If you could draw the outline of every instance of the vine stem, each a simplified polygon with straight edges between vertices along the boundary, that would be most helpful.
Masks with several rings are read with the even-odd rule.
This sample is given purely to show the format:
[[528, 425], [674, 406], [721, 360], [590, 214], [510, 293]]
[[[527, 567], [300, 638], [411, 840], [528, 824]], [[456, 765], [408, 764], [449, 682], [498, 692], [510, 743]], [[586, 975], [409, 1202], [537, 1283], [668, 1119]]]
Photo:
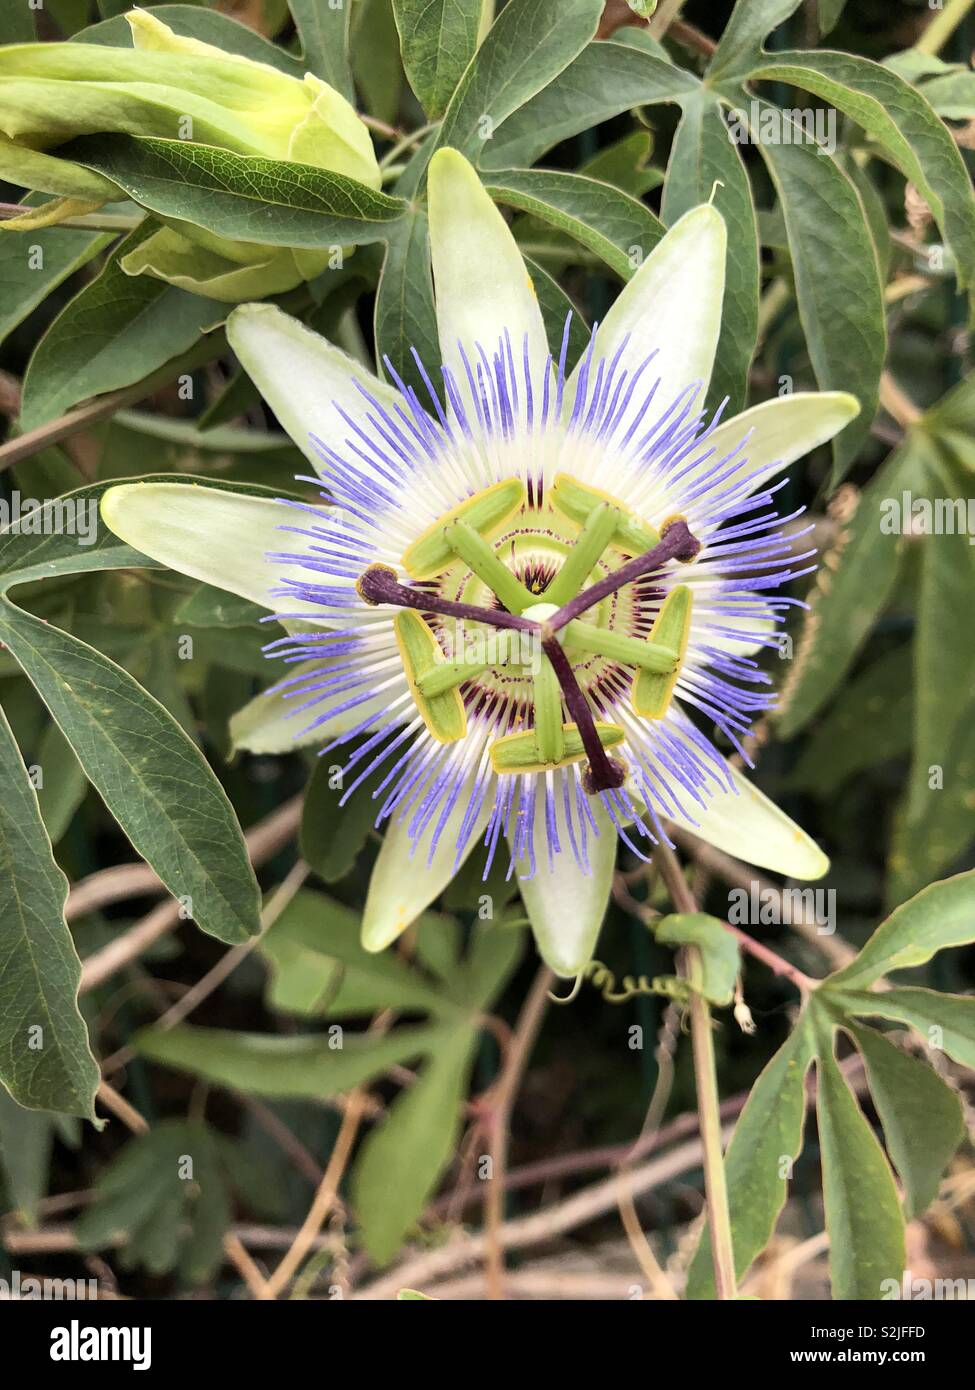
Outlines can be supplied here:
[[659, 41], [663, 38], [673, 21], [677, 19], [683, 6], [684, 0], [662, 0], [658, 8], [648, 21], [650, 35]]
[[932, 55], [938, 54], [971, 10], [975, 0], [949, 0], [948, 6], [934, 15], [915, 46], [917, 52]]
[[[683, 972], [691, 988], [689, 1011], [690, 1015], [693, 1059], [705, 1182], [705, 1196], [708, 1213], [717, 1298], [723, 1300], [735, 1300], [737, 1293], [730, 1214], [724, 1166], [718, 1090], [710, 1006], [700, 990], [703, 977], [703, 963], [699, 947], [688, 946], [683, 949]], [[673, 850], [661, 842], [655, 851], [654, 857], [675, 907], [680, 912], [695, 913], [698, 909]]]
[[107, 416], [141, 401], [182, 373], [188, 373], [219, 356], [228, 347], [222, 331], [205, 335], [189, 350], [133, 385], [104, 394], [0, 445], [0, 471], [23, 460], [84, 430]]
[[[143, 219], [121, 215], [91, 213], [68, 217], [52, 225], [62, 228], [91, 230], [117, 234], [135, 229]], [[0, 220], [7, 221], [36, 210], [31, 205], [2, 202], [0, 206]]]

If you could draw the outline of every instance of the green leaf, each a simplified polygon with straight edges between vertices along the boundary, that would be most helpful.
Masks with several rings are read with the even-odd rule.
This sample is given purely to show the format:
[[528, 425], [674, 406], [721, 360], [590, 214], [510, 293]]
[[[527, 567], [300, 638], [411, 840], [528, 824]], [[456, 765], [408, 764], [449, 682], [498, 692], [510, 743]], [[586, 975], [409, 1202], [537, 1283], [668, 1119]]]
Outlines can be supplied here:
[[924, 97], [897, 74], [870, 60], [848, 54], [816, 51], [778, 53], [750, 74], [751, 78], [790, 83], [815, 94], [853, 119], [917, 188], [927, 202], [955, 258], [960, 286], [969, 285], [975, 277], [975, 200], [970, 177], [955, 140]]
[[549, 347], [554, 359], [558, 360], [561, 349], [566, 319], [571, 314], [569, 337], [566, 354], [566, 373], [570, 375], [588, 345], [590, 338], [590, 333], [581, 312], [561, 287], [556, 279], [528, 254], [524, 258], [533, 283], [544, 324]]
[[81, 966], [63, 915], [68, 883], [55, 862], [34, 793], [5, 715], [0, 711], [0, 977], [4, 984], [5, 1007], [0, 1013], [0, 1080], [18, 1104], [30, 1110], [50, 1110], [94, 1119], [94, 1097], [100, 1078], [77, 1002]]
[[641, 48], [622, 42], [603, 41], [589, 44], [563, 72], [505, 120], [492, 141], [485, 144], [480, 161], [484, 170], [531, 165], [552, 146], [601, 122], [644, 103], [684, 101], [701, 88], [695, 76]]
[[444, 114], [437, 146], [452, 146], [476, 161], [486, 144], [489, 149], [499, 126], [563, 71], [593, 37], [602, 11], [604, 0], [508, 0], [462, 78]]
[[9, 1204], [20, 1221], [29, 1226], [37, 1225], [39, 1201], [46, 1195], [49, 1178], [50, 1157], [54, 1134], [54, 1122], [51, 1115], [41, 1111], [26, 1109], [16, 1103], [0, 1085], [0, 1169]]
[[0, 341], [7, 337], [61, 283], [100, 252], [112, 240], [109, 235], [54, 227], [24, 235], [0, 232]]
[[436, 380], [441, 359], [433, 294], [427, 216], [424, 210], [412, 208], [408, 214], [391, 228], [387, 252], [377, 291], [375, 307], [375, 332], [377, 357], [381, 363], [387, 357], [403, 381], [417, 389], [421, 400], [427, 399], [425, 387], [416, 367], [412, 349], [418, 353], [431, 380]]
[[[906, 804], [897, 820], [891, 854], [890, 899], [898, 901], [949, 868], [975, 834], [972, 815], [975, 780], [975, 733], [970, 716], [970, 692], [975, 681], [975, 654], [971, 644], [956, 639], [968, 627], [975, 588], [975, 553], [964, 530], [928, 536], [920, 547], [921, 579], [917, 610], [917, 634], [914, 646], [916, 695], [914, 726], [914, 752]], [[967, 481], [939, 450], [932, 472], [933, 505], [945, 502], [965, 510]]]
[[[770, 1239], [786, 1199], [787, 1181], [801, 1146], [806, 1103], [805, 1078], [815, 1049], [808, 1018], [801, 1021], [762, 1071], [751, 1091], [737, 1123], [725, 1159], [736, 1269], [740, 1278]], [[687, 1298], [704, 1299], [715, 1297], [709, 1231], [705, 1229], [688, 1272]]]
[[942, 949], [968, 944], [975, 940], [975, 869], [928, 886], [909, 901], [896, 909], [876, 930], [852, 962], [828, 978], [827, 987], [847, 989], [865, 986], [893, 971], [923, 965]]
[[377, 118], [393, 124], [398, 118], [404, 83], [399, 40], [391, 0], [358, 0], [353, 13], [352, 55], [354, 79], [362, 96], [365, 112]]
[[458, 980], [458, 988], [474, 1014], [482, 1013], [487, 1009], [508, 979], [521, 958], [524, 948], [524, 936], [507, 925], [492, 926], [488, 923], [479, 923], [474, 931], [468, 953], [462, 963]]
[[142, 205], [170, 220], [192, 223], [221, 237], [264, 245], [323, 250], [348, 244], [362, 244], [386, 239], [390, 227], [405, 211], [405, 203], [340, 174], [305, 164], [248, 155], [185, 141], [112, 134], [80, 137], [59, 149], [61, 154], [109, 178]]
[[83, 770], [59, 727], [52, 721], [47, 727], [37, 749], [36, 761], [43, 778], [42, 784], [37, 788], [38, 803], [44, 825], [52, 844], [56, 845], [66, 832], [74, 814], [85, 798], [88, 784]]
[[923, 82], [920, 87], [922, 94], [939, 116], [946, 119], [967, 121], [975, 117], [975, 73], [963, 68]]
[[378, 1264], [386, 1264], [395, 1256], [405, 1235], [423, 1210], [455, 1148], [477, 1034], [465, 1027], [446, 1033], [420, 1077], [398, 1097], [385, 1118], [367, 1137], [355, 1167], [351, 1193], [367, 1251]]
[[404, 70], [429, 120], [442, 115], [464, 71], [476, 52], [484, 5], [483, 0], [393, 0], [393, 10], [398, 31]]
[[882, 283], [886, 284], [888, 278], [892, 252], [892, 240], [886, 205], [874, 179], [869, 165], [862, 166], [848, 152], [842, 160], [842, 164], [859, 193], [874, 243]]
[[33, 42], [35, 38], [34, 13], [28, 6], [25, 2], [7, 6], [0, 19], [0, 43], [5, 44], [24, 43]]
[[709, 83], [745, 76], [764, 55], [763, 43], [770, 33], [792, 15], [799, 6], [802, 0], [737, 0], [732, 16], [726, 24], [720, 41], [711, 59], [707, 72]]
[[756, 100], [747, 102], [738, 114], [745, 120], [771, 108], [777, 120], [794, 129], [792, 141], [771, 143], [754, 134], [781, 201], [793, 263], [799, 312], [816, 378], [822, 389], [844, 389], [857, 397], [862, 405], [861, 415], [834, 439], [833, 486], [845, 476], [870, 428], [877, 407], [879, 380], [887, 346], [882, 290], [873, 241], [857, 189], [837, 161], [817, 145], [805, 143], [797, 126], [780, 109]]
[[887, 1149], [905, 1188], [905, 1211], [908, 1218], [920, 1215], [936, 1197], [942, 1175], [966, 1133], [960, 1099], [928, 1064], [899, 1049], [874, 1029], [857, 1027], [845, 1020], [842, 1026], [850, 1033], [864, 1059], [871, 1093], [883, 1126]]
[[662, 170], [647, 165], [653, 150], [653, 137], [651, 132], [643, 129], [634, 131], [615, 142], [600, 149], [581, 166], [580, 172], [589, 177], [609, 183], [636, 198], [641, 198], [664, 181]]
[[194, 1285], [213, 1278], [223, 1260], [223, 1239], [232, 1218], [228, 1181], [218, 1137], [203, 1123], [167, 1118], [147, 1133], [132, 1138], [95, 1183], [94, 1200], [75, 1225], [75, 1235], [82, 1250], [94, 1250], [106, 1245], [121, 1231], [126, 1237], [118, 1257], [124, 1268], [144, 1267], [150, 1274], [161, 1275], [177, 1267], [183, 1279]]
[[671, 151], [662, 210], [663, 220], [669, 227], [693, 207], [712, 199], [728, 225], [728, 255], [721, 332], [709, 393], [710, 408], [715, 408], [728, 396], [728, 415], [741, 411], [746, 403], [749, 370], [757, 336], [759, 289], [759, 249], [757, 224], [749, 182], [738, 150], [731, 140], [718, 104], [703, 90], [683, 102], [682, 116]]
[[820, 35], [824, 35], [830, 32], [838, 23], [846, 4], [846, 0], [817, 0], [817, 11]]
[[811, 792], [824, 799], [833, 796], [848, 779], [877, 765], [907, 752], [911, 743], [911, 727], [914, 697], [911, 676], [911, 646], [903, 645], [885, 653], [845, 686], [831, 710], [815, 724], [808, 741], [788, 780], [791, 787]]
[[194, 627], [227, 629], [258, 624], [266, 616], [266, 609], [246, 598], [217, 588], [202, 582], [173, 610], [172, 619], [174, 626], [186, 625]]
[[336, 89], [351, 103], [355, 100], [349, 63], [349, 34], [352, 0], [341, 0], [337, 6], [329, 0], [287, 0], [302, 43], [302, 65]]
[[927, 1046], [942, 1050], [963, 1066], [975, 1069], [975, 998], [941, 993], [928, 989], [912, 987], [899, 987], [876, 993], [829, 989], [829, 999], [846, 1012], [857, 1016], [880, 1017], [910, 1026], [923, 1036]]
[[568, 235], [603, 259], [624, 280], [628, 280], [664, 234], [664, 226], [640, 201], [610, 185], [579, 174], [542, 170], [508, 170], [490, 173], [485, 179], [486, 188], [496, 201], [529, 213]]
[[343, 807], [339, 804], [345, 792], [343, 784], [333, 785], [335, 770], [326, 758], [320, 758], [308, 783], [303, 809], [300, 844], [302, 856], [314, 871], [327, 883], [337, 882], [351, 870], [368, 839], [381, 805], [372, 799], [372, 792], [382, 776], [370, 779], [357, 788]]
[[883, 465], [860, 496], [854, 516], [845, 527], [838, 548], [838, 564], [832, 569], [829, 593], [815, 600], [815, 610], [797, 649], [795, 666], [775, 717], [781, 737], [790, 738], [812, 718], [842, 682], [894, 587], [905, 545], [902, 536], [885, 534], [880, 525], [883, 499], [899, 497], [904, 490], [921, 490], [926, 479], [926, 456], [917, 438], [911, 436]]
[[25, 377], [20, 423], [23, 430], [32, 430], [89, 397], [137, 382], [193, 345], [203, 331], [221, 322], [226, 314], [225, 306], [179, 289], [148, 276], [129, 277], [120, 269], [120, 259], [153, 232], [153, 223], [149, 219], [121, 243], [97, 278], [83, 288], [58, 315], [34, 350]]
[[436, 959], [450, 986], [458, 990], [469, 1011], [468, 1023], [447, 1027], [418, 1080], [396, 1100], [388, 1116], [365, 1142], [353, 1177], [353, 1196], [367, 1249], [376, 1261], [384, 1264], [395, 1254], [405, 1234], [422, 1212], [455, 1148], [478, 1030], [475, 1020], [485, 1012], [510, 976], [522, 953], [523, 937], [515, 931], [482, 925], [475, 929], [467, 956], [458, 963], [451, 958], [457, 941], [442, 918], [424, 917], [417, 940], [418, 954], [427, 964]]
[[198, 434], [205, 434], [245, 414], [260, 402], [260, 394], [243, 368], [238, 368], [228, 380], [220, 393], [204, 411], [196, 422]]
[[[161, 20], [179, 36], [197, 39], [231, 53], [269, 65], [292, 76], [301, 77], [305, 69], [304, 63], [248, 26], [199, 4], [166, 4], [145, 7], [147, 12]], [[73, 37], [74, 42], [133, 48], [131, 28], [123, 14], [87, 28]], [[123, 8], [131, 9], [127, 3]]]
[[888, 855], [889, 878], [887, 888], [888, 901], [892, 905], [903, 901], [936, 878], [955, 862], [975, 836], [972, 813], [975, 806], [975, 726], [967, 712], [955, 727], [942, 753], [943, 787], [932, 786], [916, 818], [911, 818], [902, 806], [894, 820], [893, 836]]
[[734, 934], [718, 919], [703, 913], [684, 913], [665, 916], [654, 924], [654, 934], [659, 942], [673, 946], [693, 945], [700, 950], [703, 968], [703, 978], [700, 992], [711, 1002], [718, 1005], [726, 1005], [731, 1002], [740, 966], [739, 947]]
[[443, 1014], [455, 1022], [460, 1006], [455, 1000], [391, 953], [368, 953], [359, 942], [359, 914], [319, 892], [303, 890], [291, 901], [262, 939], [261, 950], [276, 966], [271, 998], [276, 1007], [337, 1018], [387, 1008]]
[[905, 1263], [904, 1220], [891, 1170], [877, 1140], [837, 1064], [833, 1053], [832, 1022], [822, 1011], [817, 1011], [817, 1112], [822, 1166], [826, 1227], [830, 1242], [830, 1271], [834, 1299], [882, 1299], [892, 1279], [899, 1286]]
[[259, 929], [257, 886], [233, 807], [203, 756], [168, 712], [119, 666], [82, 642], [6, 601], [0, 608], [0, 635], [50, 710], [88, 776], [135, 847], [175, 896], [185, 900], [187, 914], [205, 931], [226, 942], [240, 942]]
[[423, 1026], [397, 1029], [385, 1036], [361, 1034], [343, 1037], [340, 1030], [323, 1036], [273, 1036], [180, 1025], [167, 1031], [147, 1030], [137, 1035], [134, 1045], [144, 1057], [229, 1088], [257, 1095], [316, 1099], [342, 1093], [386, 1072], [391, 1067], [407, 1063], [437, 1050], [445, 1033], [442, 1026]]

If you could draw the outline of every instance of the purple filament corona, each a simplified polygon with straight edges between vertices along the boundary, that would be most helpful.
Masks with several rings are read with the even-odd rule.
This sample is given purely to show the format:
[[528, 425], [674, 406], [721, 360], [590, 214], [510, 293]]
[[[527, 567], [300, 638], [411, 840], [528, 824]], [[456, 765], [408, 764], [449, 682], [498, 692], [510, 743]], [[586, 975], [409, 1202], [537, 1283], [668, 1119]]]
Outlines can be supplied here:
[[[671, 817], [696, 825], [715, 795], [734, 790], [725, 760], [679, 705], [692, 706], [738, 750], [753, 721], [773, 703], [769, 679], [750, 653], [732, 651], [734, 643], [777, 647], [775, 625], [796, 601], [776, 592], [808, 569], [812, 552], [796, 556], [775, 509], [774, 467], [748, 471], [746, 438], [728, 453], [709, 444], [722, 412], [706, 422], [695, 384], [658, 405], [653, 352], [631, 370], [624, 363], [626, 340], [610, 358], [596, 358], [593, 340], [571, 379], [566, 368], [569, 320], [558, 357], [532, 369], [526, 340], [517, 353], [507, 333], [490, 354], [481, 344], [459, 355], [459, 371], [443, 368], [441, 399], [415, 351], [413, 356], [430, 405], [386, 363], [399, 394], [357, 383], [361, 410], [336, 406], [345, 437], [312, 441], [322, 461], [321, 496], [331, 510], [293, 502], [295, 547], [267, 557], [299, 571], [280, 591], [296, 601], [290, 625], [315, 617], [323, 625], [268, 644], [268, 654], [302, 667], [275, 688], [292, 706], [297, 732], [306, 740], [321, 731], [323, 754], [342, 766], [343, 803], [356, 793], [373, 797], [376, 825], [399, 820], [427, 862], [440, 850], [459, 862], [478, 840], [487, 847], [485, 877], [503, 839], [509, 844], [511, 872], [527, 877], [565, 853], [588, 873], [591, 845], [609, 824], [635, 853], [645, 858]], [[488, 680], [461, 685], [468, 721], [467, 737], [447, 746], [431, 738], [409, 692], [391, 625], [396, 608], [368, 606], [354, 585], [370, 566], [396, 567], [407, 546], [450, 509], [496, 481], [520, 476], [529, 500], [514, 525], [527, 544], [545, 521], [546, 491], [563, 459], [585, 457], [588, 483], [622, 499], [656, 490], [704, 542], [696, 560], [675, 576], [673, 564], [635, 581], [658, 604], [671, 579], [692, 584], [695, 617], [674, 703], [662, 720], [643, 721], [629, 708], [629, 672], [614, 667], [585, 693], [596, 718], [618, 723], [627, 737], [619, 750], [629, 773], [626, 784], [600, 792], [601, 818], [585, 792], [579, 764], [535, 773], [497, 775], [490, 766], [489, 745], [503, 735], [531, 726], [531, 709]], [[520, 557], [534, 574], [552, 575], [551, 560]]]

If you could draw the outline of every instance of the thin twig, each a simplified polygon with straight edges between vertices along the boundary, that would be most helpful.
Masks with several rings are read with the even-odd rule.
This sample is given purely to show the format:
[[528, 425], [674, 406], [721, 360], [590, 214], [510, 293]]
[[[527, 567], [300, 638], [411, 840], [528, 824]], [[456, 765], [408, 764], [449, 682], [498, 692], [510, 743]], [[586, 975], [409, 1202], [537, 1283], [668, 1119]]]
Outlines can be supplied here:
[[922, 418], [922, 412], [906, 393], [888, 370], [881, 373], [880, 384], [880, 401], [883, 407], [905, 431]]
[[936, 55], [941, 51], [972, 8], [974, 0], [950, 0], [945, 8], [934, 14], [915, 46], [916, 51], [923, 54]]
[[683, 20], [674, 20], [670, 26], [669, 32], [672, 38], [687, 48], [691, 49], [708, 58], [712, 56], [717, 48], [717, 43], [697, 27]]
[[[154, 1026], [157, 1031], [169, 1030], [181, 1022], [220, 986], [238, 966], [258, 945], [269, 928], [289, 904], [304, 882], [310, 871], [308, 865], [299, 859], [266, 903], [261, 914], [261, 929], [258, 934], [231, 948], [210, 969], [158, 1018]], [[103, 1070], [109, 1072], [127, 1064], [136, 1054], [133, 1048], [126, 1045], [104, 1061]]]
[[[703, 1154], [704, 1178], [717, 1297], [722, 1300], [734, 1300], [736, 1296], [736, 1278], [724, 1161], [710, 1006], [702, 991], [703, 961], [698, 946], [686, 946], [683, 951], [685, 975], [691, 987], [689, 1008], [695, 1079]], [[667, 844], [660, 842], [654, 857], [675, 907], [681, 913], [697, 912], [697, 905], [687, 885], [677, 857]]]
[[511, 1118], [514, 1105], [527, 1063], [548, 1004], [548, 996], [555, 979], [554, 974], [544, 965], [538, 971], [521, 1011], [499, 1081], [491, 1096], [490, 1125], [490, 1173], [485, 1194], [485, 1276], [490, 1300], [504, 1299], [504, 1257], [500, 1234], [504, 1212], [505, 1175]]
[[107, 1081], [102, 1080], [98, 1086], [97, 1097], [106, 1108], [126, 1125], [133, 1134], [147, 1133], [150, 1127], [148, 1123], [140, 1113], [117, 1091]]
[[[85, 993], [96, 987], [145, 952], [153, 943], [175, 927], [180, 919], [180, 906], [174, 899], [161, 904], [127, 931], [83, 961], [80, 993]], [[256, 867], [267, 860], [292, 838], [300, 823], [303, 796], [299, 795], [279, 807], [244, 835], [251, 863]]]
[[274, 1300], [287, 1285], [313, 1247], [324, 1223], [336, 1200], [339, 1186], [349, 1161], [363, 1114], [364, 1091], [360, 1088], [351, 1095], [326, 1169], [307, 1215], [292, 1244], [274, 1271], [265, 1282], [259, 1297], [263, 1300]]
[[200, 339], [191, 349], [133, 385], [97, 397], [93, 400], [0, 445], [0, 471], [21, 461], [88, 428], [95, 423], [121, 409], [139, 402], [181, 374], [189, 372], [218, 356], [227, 348], [224, 332], [214, 332]]
[[649, 31], [652, 37], [661, 41], [671, 26], [676, 21], [685, 0], [660, 0], [659, 6], [648, 22]]
[[[555, 1205], [546, 1207], [528, 1217], [506, 1221], [497, 1234], [502, 1248], [507, 1251], [525, 1248], [549, 1241], [612, 1210], [617, 1203], [618, 1178], [615, 1173]], [[393, 1298], [401, 1287], [423, 1288], [444, 1275], [482, 1260], [486, 1253], [486, 1240], [483, 1234], [463, 1238], [407, 1261], [352, 1294], [354, 1300], [382, 1300]], [[702, 1148], [699, 1139], [693, 1139], [648, 1162], [632, 1173], [632, 1191], [637, 1195], [659, 1186], [701, 1164]]]

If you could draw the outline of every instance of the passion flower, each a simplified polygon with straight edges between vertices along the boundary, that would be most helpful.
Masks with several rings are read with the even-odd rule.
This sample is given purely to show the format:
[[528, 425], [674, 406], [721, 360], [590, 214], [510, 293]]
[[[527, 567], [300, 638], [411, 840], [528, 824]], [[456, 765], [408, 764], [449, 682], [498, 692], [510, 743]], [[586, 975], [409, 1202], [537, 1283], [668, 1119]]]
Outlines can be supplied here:
[[299, 665], [275, 690], [301, 732], [342, 768], [344, 797], [371, 794], [385, 836], [365, 906], [363, 939], [371, 950], [385, 947], [433, 900], [477, 845], [508, 857], [545, 959], [559, 975], [575, 975], [590, 958], [608, 899], [618, 839], [645, 856], [674, 823], [755, 864], [805, 879], [824, 874], [828, 863], [816, 844], [721, 756], [712, 729], [744, 755], [743, 737], [775, 696], [754, 654], [778, 641], [776, 629], [793, 601], [780, 590], [810, 566], [811, 552], [797, 555], [775, 506], [782, 467], [832, 436], [858, 412], [856, 400], [842, 393], [795, 394], [769, 402], [730, 420], [705, 415], [703, 403], [718, 341], [726, 249], [724, 221], [710, 205], [694, 209], [669, 231], [624, 289], [571, 372], [566, 367], [568, 328], [553, 355], [519, 247], [468, 162], [446, 148], [430, 162], [428, 214], [443, 368], [422, 397], [391, 370], [385, 383], [272, 306], [244, 306], [230, 317], [233, 348], [322, 480], [323, 506], [293, 506], [275, 542], [285, 506], [172, 484], [122, 485], [106, 494], [102, 514], [120, 537], [169, 566], [264, 602], [286, 621], [290, 632], [269, 651]]

